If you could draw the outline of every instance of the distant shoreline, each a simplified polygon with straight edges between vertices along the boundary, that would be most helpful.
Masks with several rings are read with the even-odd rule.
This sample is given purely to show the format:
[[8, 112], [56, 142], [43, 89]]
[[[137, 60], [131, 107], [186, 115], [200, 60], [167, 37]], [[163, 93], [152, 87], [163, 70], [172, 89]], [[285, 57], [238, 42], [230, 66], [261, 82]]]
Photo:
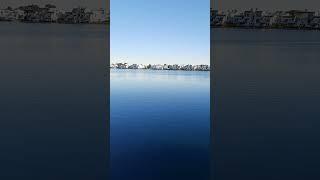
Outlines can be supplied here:
[[320, 31], [320, 12], [311, 11], [307, 10], [287, 10], [283, 11], [279, 10], [275, 11], [264, 11], [256, 9], [250, 9], [246, 10], [242, 10], [232, 9], [224, 11], [213, 9], [210, 10], [210, 28], [225, 28], [232, 29], [230, 28], [239, 29], [277, 29], [290, 30], [313, 31]]
[[123, 69], [113, 68], [109, 68], [112, 70], [116, 70], [123, 71], [127, 70], [138, 71], [180, 71], [195, 72], [209, 72], [212, 70], [175, 70], [165, 69], [161, 70], [151, 69]]
[[210, 66], [205, 64], [197, 65], [193, 65], [189, 64], [185, 65], [173, 64], [149, 64], [145, 65], [141, 64], [137, 64], [119, 63], [113, 63], [110, 65], [110, 69], [129, 69], [152, 70], [166, 70], [173, 71], [171, 70], [182, 71], [209, 71], [211, 70]]
[[21, 24], [61, 24], [76, 25], [110, 25], [109, 21], [108, 23], [66, 23], [50, 22], [35, 22], [19, 21], [1, 21], [0, 19], [0, 24], [3, 23]]
[[32, 23], [46, 23], [69, 24], [110, 24], [110, 14], [108, 10], [102, 8], [96, 9], [90, 9], [83, 7], [76, 7], [67, 11], [58, 8], [52, 4], [48, 4], [41, 6], [34, 4], [29, 5], [21, 6], [14, 8], [10, 6], [4, 9], [0, 9], [0, 22], [10, 22], [15, 21], [13, 22]]

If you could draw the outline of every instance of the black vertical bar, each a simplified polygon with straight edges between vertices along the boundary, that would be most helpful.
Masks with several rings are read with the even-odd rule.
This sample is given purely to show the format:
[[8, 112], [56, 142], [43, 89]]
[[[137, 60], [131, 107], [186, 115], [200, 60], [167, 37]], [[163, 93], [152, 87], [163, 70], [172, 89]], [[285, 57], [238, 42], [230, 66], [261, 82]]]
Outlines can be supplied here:
[[211, 67], [210, 76], [210, 167], [210, 179], [213, 180], [214, 178], [215, 173], [214, 172], [215, 167], [214, 162], [214, 138], [215, 120], [216, 122], [215, 113], [215, 95], [216, 75], [216, 70], [214, 58], [214, 49], [213, 34], [213, 30], [211, 27], [211, 11], [214, 7], [214, 0], [210, 0], [210, 17], [209, 15], [210, 19], [209, 18], [210, 24], [210, 69]]
[[108, 13], [109, 17], [109, 22], [106, 26], [108, 35], [107, 36], [107, 40], [106, 42], [107, 46], [106, 51], [107, 55], [106, 64], [106, 97], [107, 113], [106, 126], [107, 130], [106, 132], [107, 136], [106, 141], [107, 157], [108, 155], [107, 162], [107, 172], [108, 180], [110, 177], [110, 172], [111, 174], [110, 167], [110, 120], [111, 122], [110, 115], [110, 29], [111, 19], [110, 4], [110, 0], [106, 0], [106, 9]]

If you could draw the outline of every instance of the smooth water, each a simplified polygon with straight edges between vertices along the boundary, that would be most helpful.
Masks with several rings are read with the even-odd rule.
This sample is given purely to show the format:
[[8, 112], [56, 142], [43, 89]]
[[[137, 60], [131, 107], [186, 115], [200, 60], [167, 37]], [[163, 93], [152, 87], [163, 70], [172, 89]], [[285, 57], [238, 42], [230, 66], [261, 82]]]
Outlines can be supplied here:
[[109, 34], [106, 27], [93, 25], [30, 24], [0, 22], [0, 81], [1, 85], [0, 96], [0, 179], [17, 180], [25, 179], [40, 180], [52, 180], [56, 179], [63, 180], [70, 180], [107, 179], [107, 132], [106, 73], [106, 66], [109, 55], [107, 54]]
[[223, 29], [212, 29], [211, 40], [213, 61], [216, 66], [215, 73], [215, 113], [214, 126], [213, 173], [216, 180], [231, 180], [238, 179], [255, 180], [286, 179], [295, 180], [320, 178], [320, 153], [320, 114], [319, 110], [320, 98], [320, 86], [319, 82], [320, 72], [320, 33], [315, 31], [257, 30]]
[[210, 128], [210, 83], [209, 72], [165, 71], [139, 70], [111, 70], [111, 77], [111, 153], [111, 177], [115, 180], [128, 179], [151, 180], [164, 179], [168, 180], [173, 179], [208, 179], [209, 175], [209, 158]]
[[[107, 179], [107, 137], [105, 77], [106, 68], [108, 31], [103, 26], [30, 24], [0, 23], [0, 83], [0, 130], [1, 150], [0, 157], [1, 179]], [[212, 168], [215, 179], [267, 179], [319, 179], [320, 144], [320, 115], [318, 106], [320, 101], [320, 85], [318, 81], [320, 74], [320, 33], [316, 31], [248, 30], [214, 29], [211, 35], [215, 68], [215, 99], [213, 164]], [[210, 107], [209, 72], [116, 70], [111, 72], [111, 175], [113, 179], [192, 179], [206, 179], [209, 175]]]

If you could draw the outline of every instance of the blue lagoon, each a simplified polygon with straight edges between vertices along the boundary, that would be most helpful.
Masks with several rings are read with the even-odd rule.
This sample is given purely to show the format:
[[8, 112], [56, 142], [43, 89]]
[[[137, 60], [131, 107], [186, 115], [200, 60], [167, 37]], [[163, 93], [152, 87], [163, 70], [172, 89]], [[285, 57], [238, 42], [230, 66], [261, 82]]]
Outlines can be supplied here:
[[209, 154], [210, 132], [210, 72], [182, 71], [136, 70], [111, 70], [111, 170], [113, 179], [127, 179], [131, 177], [139, 179], [207, 179], [209, 175]]

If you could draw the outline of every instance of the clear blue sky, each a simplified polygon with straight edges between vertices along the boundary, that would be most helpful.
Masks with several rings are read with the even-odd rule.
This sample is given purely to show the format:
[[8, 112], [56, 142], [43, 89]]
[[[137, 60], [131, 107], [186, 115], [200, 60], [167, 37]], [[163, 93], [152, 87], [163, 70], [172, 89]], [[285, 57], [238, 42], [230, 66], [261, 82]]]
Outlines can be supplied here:
[[129, 63], [156, 64], [175, 64], [209, 64], [210, 60], [210, 31], [209, 22], [210, 0], [111, 0], [111, 4], [110, 8], [111, 14], [111, 63], [115, 62], [124, 61]]

